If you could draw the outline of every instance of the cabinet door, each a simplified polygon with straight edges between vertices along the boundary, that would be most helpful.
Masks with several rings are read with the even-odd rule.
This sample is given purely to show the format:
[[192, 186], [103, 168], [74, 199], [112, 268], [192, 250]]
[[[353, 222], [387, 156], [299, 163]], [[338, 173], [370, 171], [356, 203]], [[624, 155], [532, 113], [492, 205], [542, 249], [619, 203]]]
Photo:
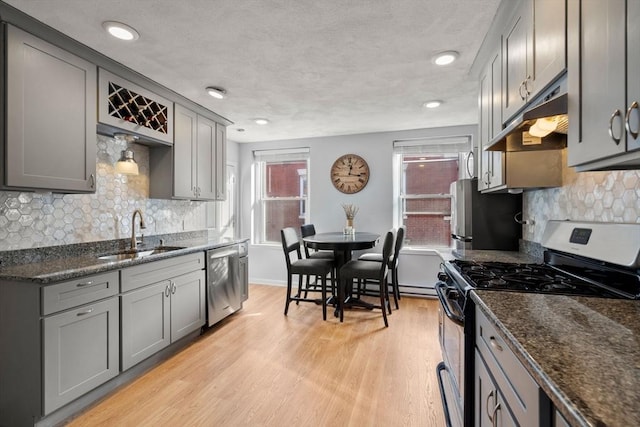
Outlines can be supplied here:
[[174, 171], [173, 175], [174, 183], [174, 196], [180, 198], [194, 198], [196, 194], [196, 158], [197, 136], [197, 114], [177, 104], [176, 103], [174, 113], [174, 131], [175, 133], [173, 151]]
[[171, 292], [171, 341], [173, 342], [202, 327], [206, 323], [205, 274], [204, 270], [199, 270], [170, 280]]
[[507, 122], [523, 107], [527, 100], [531, 76], [528, 59], [532, 47], [531, 36], [531, 0], [525, 0], [508, 29], [503, 38], [504, 70], [503, 93], [503, 120]]
[[44, 369], [44, 414], [47, 414], [97, 387], [118, 374], [119, 342], [119, 309], [117, 296], [103, 301], [47, 317], [43, 319], [44, 349], [43, 359]]
[[638, 49], [638, 43], [640, 40], [640, 2], [636, 1], [628, 1], [627, 4], [627, 118], [628, 122], [627, 147], [628, 151], [640, 149], [640, 110], [638, 106], [640, 103], [640, 78], [637, 77], [640, 73], [640, 49]]
[[167, 280], [126, 293], [121, 296], [122, 326], [121, 330], [122, 370], [126, 370], [170, 344], [170, 284]]
[[566, 66], [566, 0], [533, 0], [533, 21], [534, 25], [533, 40], [533, 54], [532, 63], [533, 73], [529, 88], [533, 97], [543, 89], [565, 70]]
[[215, 164], [216, 188], [216, 200], [226, 200], [227, 195], [226, 182], [227, 178], [226, 173], [226, 127], [220, 124], [216, 124], [216, 141]]
[[197, 137], [196, 171], [197, 179], [197, 198], [204, 200], [216, 200], [216, 172], [215, 168], [216, 162], [216, 123], [202, 116], [198, 116]]
[[480, 79], [480, 87], [479, 100], [480, 108], [479, 129], [478, 131], [480, 139], [479, 144], [480, 154], [478, 164], [479, 169], [478, 178], [478, 190], [481, 191], [489, 187], [489, 177], [490, 173], [489, 168], [490, 165], [489, 160], [491, 153], [483, 149], [488, 145], [491, 125], [490, 107], [491, 101], [491, 76], [489, 71]]
[[[569, 45], [569, 116], [575, 119], [570, 120], [568, 139], [568, 165], [573, 166], [625, 152], [625, 135], [623, 128], [625, 109], [625, 24], [625, 0], [569, 0], [569, 27], [568, 31]], [[633, 48], [638, 49], [634, 43]]]
[[248, 256], [244, 256], [239, 258], [240, 266], [240, 277], [241, 285], [242, 301], [246, 301], [249, 296], [249, 283], [248, 260]]
[[501, 426], [508, 427], [521, 425], [515, 421], [515, 420], [504, 400], [504, 399], [495, 383], [491, 377], [487, 368], [478, 352], [475, 353], [475, 369], [476, 373], [475, 384], [475, 402], [474, 425], [478, 427], [494, 427]]
[[9, 187], [52, 190], [66, 192], [94, 192], [96, 171], [97, 71], [94, 65], [11, 25], [6, 25], [7, 44], [6, 83], [6, 114], [5, 185]]

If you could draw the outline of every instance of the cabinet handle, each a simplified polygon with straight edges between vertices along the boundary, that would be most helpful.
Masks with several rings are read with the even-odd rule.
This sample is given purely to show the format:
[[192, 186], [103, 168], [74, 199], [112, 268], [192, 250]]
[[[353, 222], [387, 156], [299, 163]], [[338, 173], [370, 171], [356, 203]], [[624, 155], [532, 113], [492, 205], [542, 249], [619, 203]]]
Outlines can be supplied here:
[[77, 316], [82, 316], [92, 313], [93, 309], [94, 308], [91, 308], [84, 311], [80, 312], [77, 313]]
[[488, 186], [490, 185], [489, 172], [490, 171], [486, 171], [485, 173], [486, 177], [487, 177], [485, 181], [485, 185]]
[[490, 337], [490, 343], [493, 349], [500, 351], [503, 351], [503, 347], [499, 344], [498, 343], [494, 336]]
[[621, 117], [621, 111], [618, 109], [616, 109], [611, 116], [609, 122], [609, 126], [608, 130], [609, 134], [612, 139], [616, 144], [617, 145], [619, 144], [621, 140], [621, 136], [618, 138], [615, 137], [613, 133], [613, 123], [616, 117]]
[[95, 189], [95, 175], [93, 174], [91, 174], [89, 178], [89, 185], [91, 189]]
[[176, 293], [177, 287], [175, 283], [176, 282], [170, 282], [171, 286], [171, 293], [174, 294]]
[[524, 85], [525, 93], [527, 97], [532, 94], [529, 88], [529, 82], [531, 81], [531, 77], [529, 74], [525, 80], [523, 83], [524, 83]]
[[164, 291], [166, 297], [169, 297], [170, 295], [170, 285], [167, 285], [165, 289], [165, 293]]
[[493, 417], [490, 418], [492, 422], [493, 427], [497, 427], [498, 424], [497, 413], [501, 408], [501, 404], [499, 403], [497, 403], [493, 411]]
[[86, 281], [88, 282], [84, 282], [78, 283], [77, 282], [76, 287], [80, 287], [91, 286], [93, 283], [93, 281]]
[[[522, 81], [521, 84], [518, 89], [519, 95], [523, 101], [526, 100], [526, 81]], [[523, 96], [523, 87], [525, 89], [525, 93]]]
[[473, 150], [471, 150], [468, 155], [467, 157], [466, 166], [467, 172], [469, 176], [469, 177], [473, 177], [473, 171], [471, 171], [471, 169], [470, 160], [473, 164], [474, 156]]
[[639, 105], [637, 101], [634, 101], [627, 110], [625, 117], [625, 125], [627, 132], [631, 135], [633, 139], [637, 139], [638, 137], [638, 130], [635, 131], [631, 130], [629, 121], [630, 119], [631, 114], [634, 110], [638, 111]]
[[490, 406], [489, 402], [491, 398], [492, 398], [494, 394], [494, 390], [493, 390], [487, 395], [486, 402], [486, 409], [487, 415], [492, 424], [493, 424], [493, 416], [491, 412], [490, 411]]

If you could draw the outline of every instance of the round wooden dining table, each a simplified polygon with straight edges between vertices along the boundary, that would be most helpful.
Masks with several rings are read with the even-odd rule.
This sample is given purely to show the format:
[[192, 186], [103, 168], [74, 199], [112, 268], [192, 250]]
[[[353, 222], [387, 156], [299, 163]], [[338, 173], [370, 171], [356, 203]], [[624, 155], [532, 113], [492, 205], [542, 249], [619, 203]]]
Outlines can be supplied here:
[[345, 234], [342, 232], [331, 232], [327, 233], [320, 233], [302, 238], [309, 248], [319, 250], [333, 250], [335, 255], [338, 269], [351, 259], [352, 251], [368, 249], [375, 247], [379, 241], [380, 235], [374, 233], [364, 232], [356, 232], [352, 234]]
[[327, 233], [320, 233], [302, 238], [309, 248], [319, 250], [333, 250], [336, 262], [336, 270], [338, 274], [337, 280], [340, 288], [340, 292], [344, 292], [347, 298], [342, 298], [342, 304], [335, 304], [336, 300], [336, 295], [330, 297], [328, 303], [336, 305], [335, 317], [339, 317], [339, 311], [347, 307], [359, 307], [371, 310], [374, 307], [370, 304], [352, 296], [351, 284], [342, 284], [340, 278], [340, 268], [352, 258], [352, 251], [368, 249], [375, 247], [379, 241], [380, 235], [374, 233], [364, 232], [356, 232], [352, 234], [345, 234], [341, 232], [331, 232]]

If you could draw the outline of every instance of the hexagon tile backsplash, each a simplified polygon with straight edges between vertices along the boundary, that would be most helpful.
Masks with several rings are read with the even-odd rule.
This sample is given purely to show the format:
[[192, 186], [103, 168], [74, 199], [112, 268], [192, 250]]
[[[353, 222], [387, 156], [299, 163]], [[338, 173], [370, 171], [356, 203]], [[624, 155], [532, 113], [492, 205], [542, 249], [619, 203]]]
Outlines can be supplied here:
[[534, 225], [523, 225], [523, 239], [540, 243], [546, 223], [549, 219], [583, 221], [640, 223], [640, 170], [600, 172], [588, 172], [576, 173], [570, 168], [564, 168], [563, 187], [550, 189], [525, 192], [523, 199], [523, 220], [534, 220]]
[[145, 235], [152, 235], [205, 229], [207, 225], [207, 214], [215, 211], [206, 207], [216, 202], [207, 202], [149, 199], [149, 148], [136, 144], [131, 145], [140, 169], [139, 176], [128, 176], [115, 173], [114, 166], [126, 144], [100, 135], [97, 138], [97, 188], [95, 194], [64, 194], [0, 191], [0, 250], [11, 250], [125, 238], [131, 235], [131, 217], [134, 210], [140, 208], [143, 212], [147, 228], [143, 230]]

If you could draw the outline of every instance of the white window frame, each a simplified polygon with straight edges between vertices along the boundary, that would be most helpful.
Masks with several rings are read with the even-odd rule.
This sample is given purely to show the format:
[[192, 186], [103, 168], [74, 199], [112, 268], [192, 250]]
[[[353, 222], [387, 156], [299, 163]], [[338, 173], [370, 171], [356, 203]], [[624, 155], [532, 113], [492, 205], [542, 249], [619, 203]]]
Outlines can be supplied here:
[[[310, 164], [309, 157], [310, 148], [294, 148], [288, 149], [258, 150], [254, 151], [253, 175], [254, 189], [254, 206], [252, 218], [252, 239], [254, 244], [276, 245], [281, 243], [274, 241], [268, 241], [266, 238], [266, 228], [265, 223], [266, 219], [265, 208], [266, 204], [270, 201], [281, 201], [294, 200], [299, 202], [299, 217], [303, 219], [303, 223], [309, 223], [309, 213], [307, 207], [309, 206], [310, 186], [308, 181]], [[284, 197], [270, 197], [266, 195], [266, 185], [267, 181], [266, 172], [268, 163], [300, 162], [302, 161], [306, 162], [306, 172], [303, 168], [298, 171], [300, 193], [296, 196]], [[303, 194], [302, 187], [306, 182], [306, 195]]]
[[[404, 220], [407, 215], [419, 213], [405, 213], [406, 200], [417, 199], [425, 199], [444, 198], [451, 199], [451, 193], [439, 194], [408, 194], [404, 192], [406, 182], [405, 165], [403, 161], [404, 155], [445, 155], [459, 160], [460, 156], [468, 153], [472, 147], [472, 135], [458, 135], [454, 136], [431, 137], [393, 141], [393, 192], [394, 200], [393, 219], [394, 227], [404, 226]], [[412, 248], [443, 248], [439, 245], [412, 245], [410, 241], [406, 241], [406, 246]], [[436, 214], [436, 212], [420, 212], [424, 214]], [[440, 161], [447, 161], [446, 157]]]

